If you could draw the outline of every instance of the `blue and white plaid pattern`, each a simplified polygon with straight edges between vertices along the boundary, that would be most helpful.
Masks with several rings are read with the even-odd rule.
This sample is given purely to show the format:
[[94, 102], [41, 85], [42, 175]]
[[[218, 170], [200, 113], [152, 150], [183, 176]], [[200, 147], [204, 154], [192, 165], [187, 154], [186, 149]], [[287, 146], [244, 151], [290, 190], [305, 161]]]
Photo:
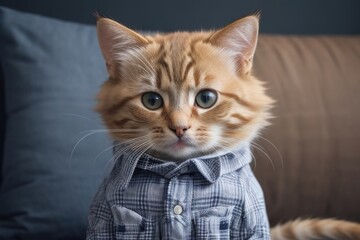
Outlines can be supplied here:
[[90, 210], [87, 240], [130, 239], [258, 239], [270, 239], [268, 222], [262, 190], [254, 176], [249, 164], [251, 160], [250, 150], [248, 146], [233, 153], [229, 153], [222, 156], [191, 159], [179, 164], [172, 162], [166, 162], [144, 155], [138, 159], [132, 159], [122, 155], [116, 162], [112, 171], [99, 188]]

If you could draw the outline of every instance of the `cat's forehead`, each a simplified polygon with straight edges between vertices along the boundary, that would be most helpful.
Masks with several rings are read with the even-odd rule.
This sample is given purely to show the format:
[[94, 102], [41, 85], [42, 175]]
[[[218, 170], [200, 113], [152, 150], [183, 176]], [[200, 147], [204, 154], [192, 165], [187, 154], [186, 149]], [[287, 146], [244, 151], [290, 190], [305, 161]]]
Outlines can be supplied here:
[[[157, 82], [157, 86], [168, 86], [180, 88], [191, 85], [196, 88], [199, 84], [201, 78], [211, 79], [211, 74], [207, 74], [208, 71], [203, 71], [200, 60], [202, 55], [204, 55], [204, 49], [199, 48], [200, 43], [204, 43], [201, 45], [206, 45], [205, 41], [210, 37], [210, 32], [177, 32], [169, 34], [155, 36], [152, 38], [153, 44], [152, 60], [153, 67], [156, 71], [155, 79]], [[205, 60], [209, 61], [212, 59], [205, 56]], [[206, 69], [209, 70], [207, 64]]]
[[196, 48], [196, 44], [204, 41], [208, 38], [210, 34], [206, 32], [177, 32], [173, 33], [160, 35], [156, 35], [153, 39], [153, 43], [154, 42], [158, 49], [157, 56], [162, 58], [166, 57], [168, 61], [172, 61], [176, 63], [180, 64], [180, 62], [187, 58], [191, 57], [197, 53]]
[[152, 41], [165, 46], [167, 50], [174, 51], [174, 52], [183, 50], [184, 49], [189, 47], [196, 41], [206, 40], [210, 35], [210, 32], [172, 32], [174, 33], [157, 34], [149, 37]]
[[[221, 56], [220, 49], [206, 42], [212, 32], [176, 32], [168, 34], [156, 35], [148, 37], [150, 44], [140, 50], [130, 52], [128, 60], [123, 68], [124, 74], [127, 80], [127, 87], [133, 88], [137, 92], [159, 91], [167, 94], [176, 102], [181, 101], [174, 99], [182, 96], [186, 98], [189, 92], [195, 92], [205, 88], [221, 90], [227, 85], [226, 82], [230, 82], [235, 73], [231, 68], [231, 64], [227, 64], [227, 60]], [[185, 93], [185, 96], [181, 95]]]

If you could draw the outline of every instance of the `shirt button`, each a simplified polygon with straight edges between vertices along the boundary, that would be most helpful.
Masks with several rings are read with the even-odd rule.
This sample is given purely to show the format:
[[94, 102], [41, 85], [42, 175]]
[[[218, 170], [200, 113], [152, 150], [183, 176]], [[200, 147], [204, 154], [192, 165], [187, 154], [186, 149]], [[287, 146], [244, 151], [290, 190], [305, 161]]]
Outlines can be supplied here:
[[174, 209], [173, 210], [176, 215], [178, 215], [182, 214], [183, 210], [183, 209], [181, 205], [175, 205]]

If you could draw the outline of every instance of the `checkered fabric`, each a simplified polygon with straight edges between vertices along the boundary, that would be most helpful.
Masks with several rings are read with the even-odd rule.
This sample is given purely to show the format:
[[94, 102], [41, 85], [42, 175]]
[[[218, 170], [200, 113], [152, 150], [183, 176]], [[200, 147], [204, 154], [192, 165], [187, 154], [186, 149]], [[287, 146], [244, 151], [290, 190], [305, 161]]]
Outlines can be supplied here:
[[186, 160], [182, 163], [168, 162], [153, 158], [145, 154], [138, 159], [133, 159], [124, 154], [117, 160], [110, 174], [104, 181], [97, 192], [90, 210], [87, 240], [132, 239], [247, 239], [270, 239], [268, 222], [262, 190], [254, 176], [249, 164], [251, 160], [250, 149], [248, 145], [234, 152], [219, 156], [205, 157]]

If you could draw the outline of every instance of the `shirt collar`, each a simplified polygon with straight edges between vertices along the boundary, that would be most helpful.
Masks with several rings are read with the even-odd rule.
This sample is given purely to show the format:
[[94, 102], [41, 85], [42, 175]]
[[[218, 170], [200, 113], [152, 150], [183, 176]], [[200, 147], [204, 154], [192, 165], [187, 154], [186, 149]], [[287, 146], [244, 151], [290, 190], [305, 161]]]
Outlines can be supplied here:
[[[209, 183], [214, 183], [217, 179], [223, 175], [237, 170], [251, 162], [250, 146], [247, 144], [238, 148], [234, 151], [218, 155], [207, 156], [189, 159], [182, 162], [174, 162], [158, 159], [146, 154], [136, 157], [131, 154], [126, 152], [117, 158], [112, 173], [112, 178], [117, 179], [120, 189], [121, 190], [125, 190], [132, 177], [135, 170], [137, 168], [153, 172], [169, 179], [183, 174], [197, 172], [201, 174]], [[117, 152], [121, 145], [116, 144], [113, 152]]]

